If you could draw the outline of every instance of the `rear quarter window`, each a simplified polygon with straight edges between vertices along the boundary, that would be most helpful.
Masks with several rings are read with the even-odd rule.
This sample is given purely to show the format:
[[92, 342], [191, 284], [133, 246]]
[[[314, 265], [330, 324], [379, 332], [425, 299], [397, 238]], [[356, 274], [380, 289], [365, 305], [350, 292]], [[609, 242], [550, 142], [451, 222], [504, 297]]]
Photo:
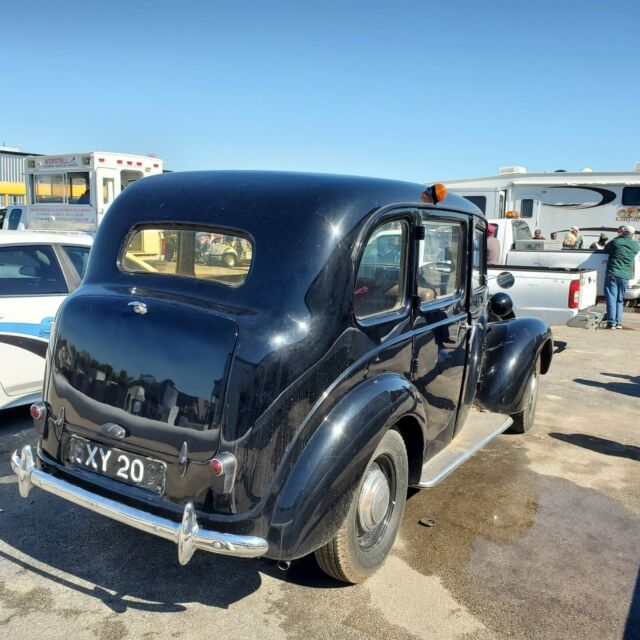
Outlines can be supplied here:
[[80, 279], [84, 278], [88, 262], [90, 248], [88, 247], [65, 245], [63, 249], [69, 258], [78, 274]]
[[134, 229], [127, 237], [120, 260], [120, 269], [125, 272], [191, 278], [212, 281], [229, 286], [241, 286], [248, 276], [253, 258], [253, 245], [249, 238], [238, 233], [220, 229], [206, 227], [182, 225], [170, 226], [150, 225]]

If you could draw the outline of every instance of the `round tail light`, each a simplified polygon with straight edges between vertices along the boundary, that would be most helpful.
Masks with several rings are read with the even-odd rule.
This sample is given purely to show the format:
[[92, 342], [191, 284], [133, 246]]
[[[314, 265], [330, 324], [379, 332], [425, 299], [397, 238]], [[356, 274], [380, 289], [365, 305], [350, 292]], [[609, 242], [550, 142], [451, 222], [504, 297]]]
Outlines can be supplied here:
[[213, 458], [210, 462], [210, 468], [215, 476], [222, 476], [224, 473], [224, 465], [222, 461], [218, 458]]
[[40, 403], [35, 403], [30, 406], [30, 414], [33, 420], [40, 420], [44, 416], [44, 412], [43, 408]]

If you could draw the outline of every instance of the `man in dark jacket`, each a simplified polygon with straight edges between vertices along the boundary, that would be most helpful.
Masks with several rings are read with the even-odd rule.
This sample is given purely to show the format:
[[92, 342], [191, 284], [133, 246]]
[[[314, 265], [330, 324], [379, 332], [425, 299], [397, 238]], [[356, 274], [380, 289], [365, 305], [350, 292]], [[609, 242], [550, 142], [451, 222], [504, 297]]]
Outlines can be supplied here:
[[632, 226], [626, 225], [622, 227], [623, 233], [606, 244], [603, 250], [609, 254], [604, 287], [606, 306], [607, 328], [611, 329], [622, 328], [624, 294], [629, 280], [633, 278], [633, 272], [635, 256], [640, 252], [640, 244], [632, 239], [636, 229]]

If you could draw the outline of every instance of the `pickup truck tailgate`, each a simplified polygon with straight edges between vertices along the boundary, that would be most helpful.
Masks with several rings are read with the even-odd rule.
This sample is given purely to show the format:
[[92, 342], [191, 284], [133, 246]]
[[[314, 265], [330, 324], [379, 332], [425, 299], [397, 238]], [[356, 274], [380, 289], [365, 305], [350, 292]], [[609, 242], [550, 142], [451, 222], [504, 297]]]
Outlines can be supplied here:
[[594, 270], [589, 270], [580, 274], [580, 285], [578, 309], [583, 310], [592, 307], [596, 304], [597, 292], [597, 272]]

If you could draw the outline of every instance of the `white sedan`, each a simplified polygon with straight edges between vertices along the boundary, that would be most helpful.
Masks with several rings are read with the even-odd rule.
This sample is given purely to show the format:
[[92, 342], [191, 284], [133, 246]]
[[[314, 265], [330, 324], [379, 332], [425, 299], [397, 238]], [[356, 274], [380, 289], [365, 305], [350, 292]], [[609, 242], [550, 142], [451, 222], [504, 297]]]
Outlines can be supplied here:
[[0, 231], [0, 409], [31, 403], [39, 399], [42, 389], [46, 350], [53, 320], [61, 303], [67, 295], [78, 287], [86, 270], [92, 239], [89, 235], [27, 231]]

